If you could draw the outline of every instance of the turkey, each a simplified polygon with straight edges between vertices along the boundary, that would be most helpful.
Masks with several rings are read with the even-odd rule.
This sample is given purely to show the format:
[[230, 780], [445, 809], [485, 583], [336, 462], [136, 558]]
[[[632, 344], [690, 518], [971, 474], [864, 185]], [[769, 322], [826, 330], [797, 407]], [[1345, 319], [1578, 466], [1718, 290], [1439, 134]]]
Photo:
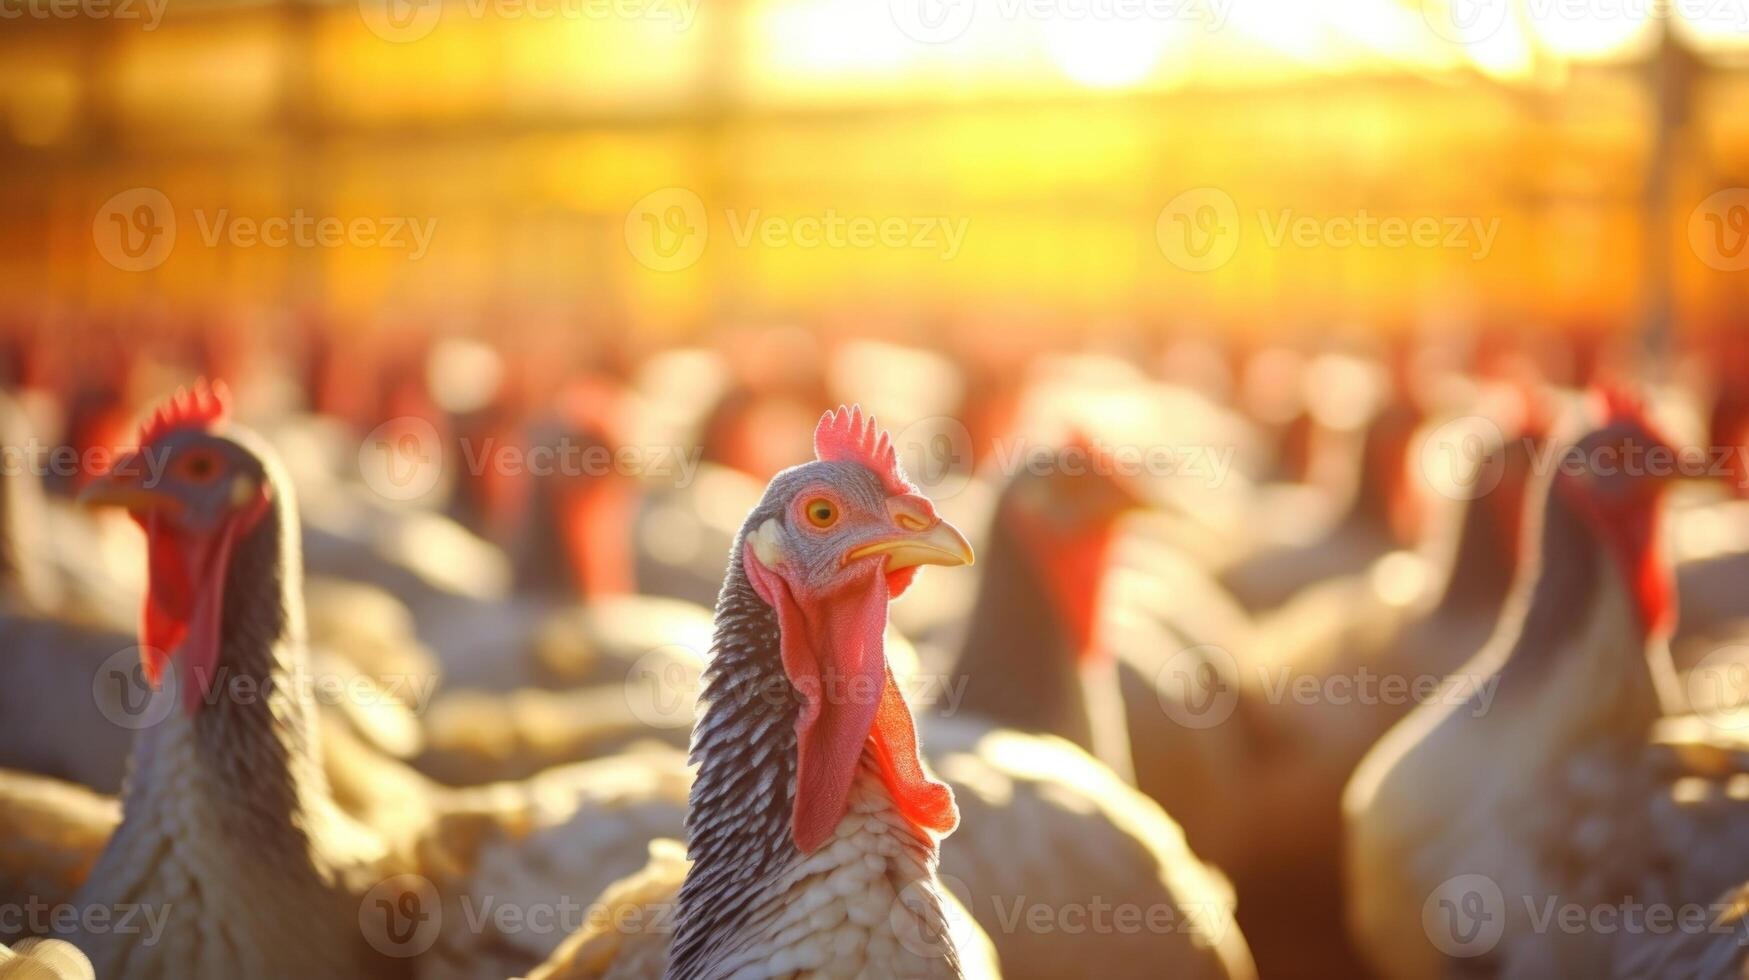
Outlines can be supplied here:
[[[992, 940], [1008, 977], [1048, 977], [1089, 973], [1105, 976], [1249, 977], [1255, 973], [1244, 938], [1232, 921], [1233, 895], [1225, 880], [1198, 859], [1171, 818], [1099, 759], [1112, 758], [1123, 768], [1129, 748], [1121, 710], [1114, 710], [1113, 666], [1095, 637], [1097, 604], [1117, 523], [1139, 503], [1139, 490], [1097, 469], [1067, 465], [1090, 460], [1093, 444], [1082, 438], [1053, 452], [1037, 448], [999, 494], [987, 538], [983, 574], [954, 664], [942, 675], [964, 685], [958, 699], [937, 700], [923, 719], [927, 757], [955, 792], [965, 821], [942, 848], [942, 869]], [[1043, 910], [1093, 910], [1103, 901], [1122, 908], [1148, 909], [1173, 921], [1173, 928], [1075, 933], [1068, 929], [1018, 927], [1015, 915]]]
[[738, 535], [716, 609], [716, 635], [692, 746], [698, 766], [687, 823], [689, 863], [659, 853], [649, 873], [615, 891], [615, 898], [651, 899], [678, 891], [670, 936], [653, 927], [634, 939], [604, 924], [574, 935], [538, 977], [647, 976], [663, 961], [670, 978], [719, 977], [755, 969], [807, 975], [850, 974], [911, 977], [994, 976], [988, 950], [936, 876], [938, 841], [959, 822], [952, 792], [925, 769], [909, 709], [887, 663], [882, 642], [889, 600], [911, 585], [920, 565], [965, 565], [973, 559], [965, 541], [902, 476], [888, 438], [857, 410], [841, 409], [822, 418], [815, 435], [817, 460], [777, 473]]
[[[1100, 617], [1108, 580], [1162, 573], [1193, 594], [1199, 577], [1193, 571], [1163, 567], [1156, 557], [1117, 556], [1122, 523], [1141, 503], [1145, 490], [1099, 466], [1080, 467], [1095, 447], [1081, 438], [1056, 449], [1036, 448], [999, 494], [987, 538], [983, 577], [954, 664], [944, 676], [965, 682], [959, 698], [934, 705], [923, 726], [930, 759], [955, 790], [967, 824], [943, 846], [943, 868], [969, 891], [969, 908], [992, 937], [1009, 976], [1049, 977], [1088, 971], [1111, 977], [1156, 975], [1163, 968], [1178, 976], [1244, 977], [1256, 974], [1245, 939], [1234, 922], [1231, 886], [1193, 851], [1167, 811], [1119, 778], [1133, 755], [1154, 748], [1133, 742], [1120, 696], [1119, 674], [1130, 669], [1112, 655], [1132, 634], [1113, 634]], [[1179, 927], [1085, 936], [1013, 927], [1012, 910], [1020, 907], [1091, 908], [1101, 899], [1127, 907], [1163, 910]]]
[[[139, 451], [85, 491], [92, 501], [125, 506], [147, 532], [150, 572], [137, 655], [157, 694], [138, 733], [118, 824], [99, 856], [77, 857], [113, 814], [88, 793], [33, 777], [9, 775], [0, 780], [0, 825], [18, 826], [51, 845], [32, 853], [8, 848], [0, 891], [12, 895], [32, 881], [83, 882], [71, 904], [80, 909], [127, 905], [171, 909], [159, 942], [142, 945], [135, 936], [96, 930], [73, 937], [103, 976], [238, 977], [397, 977], [424, 963], [396, 944], [387, 923], [370, 930], [361, 900], [418, 908], [420, 879], [446, 903], [481, 882], [539, 873], [542, 856], [517, 849], [573, 822], [591, 833], [571, 836], [568, 850], [585, 868], [601, 863], [599, 887], [632, 867], [609, 868], [616, 855], [641, 854], [649, 840], [677, 832], [686, 776], [679, 753], [593, 763], [543, 774], [530, 782], [448, 792], [358, 744], [342, 729], [319, 731], [308, 686], [294, 503], [278, 463], [256, 436], [226, 420], [222, 392], [201, 387], [172, 399], [143, 427]], [[463, 929], [460, 944], [447, 943], [431, 955], [451, 970], [482, 936]], [[655, 801], [652, 819], [592, 820], [639, 801]], [[140, 462], [156, 453], [164, 476], [154, 480]], [[505, 975], [496, 964], [478, 975]]]
[[1646, 976], [1631, 966], [1646, 956], [1647, 930], [1550, 929], [1540, 913], [1570, 905], [1586, 910], [1710, 903], [1749, 877], [1749, 757], [1739, 735], [1697, 716], [1661, 717], [1676, 698], [1666, 642], [1676, 604], [1659, 521], [1666, 482], [1655, 461], [1671, 450], [1632, 398], [1613, 390], [1595, 399], [1590, 430], [1562, 448], [1552, 474], [1538, 486], [1537, 557], [1517, 586], [1513, 607], [1488, 645], [1464, 671], [1494, 688], [1494, 694], [1421, 706], [1383, 738], [1358, 768], [1345, 794], [1350, 926], [1371, 962], [1386, 977], [1432, 977], [1479, 970], [1498, 977]]
[[[1276, 608], [1304, 588], [1325, 579], [1359, 572], [1379, 557], [1411, 540], [1415, 529], [1415, 499], [1409, 477], [1409, 452], [1415, 432], [1424, 417], [1421, 409], [1407, 394], [1397, 390], [1394, 397], [1380, 397], [1378, 407], [1352, 405], [1373, 378], [1369, 365], [1328, 356], [1308, 374], [1308, 384], [1319, 387], [1318, 398], [1343, 403], [1345, 416], [1358, 412], [1367, 420], [1355, 431], [1331, 426], [1328, 430], [1334, 444], [1322, 452], [1341, 473], [1338, 517], [1326, 527], [1313, 526], [1309, 535], [1302, 530], [1302, 540], [1268, 545], [1221, 572], [1221, 580], [1245, 609], [1254, 612]], [[1344, 418], [1346, 425], [1354, 426], [1354, 419]]]
[[[95, 931], [76, 937], [101, 976], [365, 976], [389, 970], [356, 927], [355, 903], [344, 876], [383, 858], [380, 844], [338, 815], [315, 753], [313, 706], [297, 692], [304, 670], [295, 545], [296, 520], [274, 462], [240, 429], [225, 430], [223, 394], [199, 387], [170, 401], [142, 428], [138, 453], [118, 460], [110, 475], [86, 488], [87, 500], [126, 506], [146, 531], [150, 575], [142, 619], [140, 653], [147, 680], [161, 689], [170, 703], [163, 719], [140, 730], [122, 806], [122, 820], [73, 903], [81, 908], [142, 904], [172, 907], [174, 914], [157, 945], [115, 932]], [[166, 462], [159, 480], [147, 473], [150, 452]], [[239, 682], [256, 692], [248, 698], [227, 695]]]
[[1127, 575], [1116, 575], [1102, 612], [1104, 640], [1116, 657], [1138, 785], [1183, 823], [1192, 847], [1234, 878], [1241, 900], [1240, 923], [1268, 973], [1308, 960], [1305, 948], [1339, 949], [1320, 935], [1340, 934], [1340, 797], [1354, 767], [1382, 734], [1418, 701], [1439, 699], [1463, 680], [1449, 676], [1481, 649], [1501, 615], [1516, 568], [1518, 515], [1536, 458], [1536, 429], [1520, 429], [1503, 420], [1499, 426], [1477, 423], [1486, 450], [1475, 463], [1488, 480], [1470, 499], [1446, 502], [1421, 553], [1394, 552], [1363, 573], [1319, 583], [1227, 640], [1204, 626], [1205, 609]]

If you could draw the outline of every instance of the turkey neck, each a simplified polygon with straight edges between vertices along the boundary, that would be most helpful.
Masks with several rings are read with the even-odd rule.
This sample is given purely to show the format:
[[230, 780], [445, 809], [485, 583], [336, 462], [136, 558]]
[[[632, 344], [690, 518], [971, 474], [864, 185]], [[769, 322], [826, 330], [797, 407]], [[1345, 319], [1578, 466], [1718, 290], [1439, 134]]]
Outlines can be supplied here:
[[1569, 728], [1572, 735], [1618, 736], [1637, 743], [1661, 713], [1659, 689], [1663, 682], [1648, 655], [1648, 645], [1663, 646], [1647, 638], [1615, 560], [1573, 508], [1557, 493], [1549, 493], [1543, 512], [1538, 553], [1516, 600], [1522, 607], [1522, 617], [1507, 617], [1504, 628], [1515, 631], [1498, 672], [1498, 710], [1548, 716], [1542, 724]]
[[1387, 422], [1376, 420], [1367, 427], [1360, 441], [1359, 459], [1354, 470], [1352, 496], [1342, 523], [1345, 527], [1387, 534], [1391, 532], [1391, 486], [1383, 476], [1389, 465]]
[[[191, 711], [172, 704], [164, 718], [138, 732], [124, 792], [124, 820], [118, 839], [132, 832], [164, 836], [197, 832], [214, 835], [207, 842], [250, 864], [308, 866], [311, 856], [305, 811], [312, 793], [326, 793], [326, 783], [314, 756], [315, 708], [308, 698], [303, 648], [304, 629], [295, 509], [277, 480], [269, 507], [257, 524], [237, 541], [225, 577], [216, 677], [206, 697]], [[167, 676], [162, 690], [181, 697], [180, 680]], [[117, 867], [118, 874], [138, 873]]]
[[974, 610], [952, 674], [966, 685], [960, 703], [960, 711], [1018, 730], [1055, 734], [1091, 751], [1093, 742], [1079, 662], [1067, 639], [1067, 629], [1036, 569], [1004, 522], [998, 517], [982, 563], [987, 570], [980, 583]]
[[669, 975], [699, 975], [717, 938], [735, 933], [751, 916], [762, 885], [775, 879], [799, 856], [789, 832], [798, 769], [796, 723], [803, 705], [782, 667], [777, 613], [756, 594], [740, 561], [742, 543], [738, 537], [716, 608], [712, 658], [704, 676], [700, 716], [693, 733], [691, 760], [698, 765], [686, 819], [689, 856], [693, 862], [680, 893]]
[[1483, 495], [1467, 501], [1462, 506], [1455, 540], [1447, 564], [1448, 570], [1433, 616], [1495, 614], [1502, 607], [1511, 590], [1515, 571], [1511, 557], [1500, 545], [1507, 537], [1507, 531], [1502, 526], [1499, 510]]
[[[688, 853], [693, 862], [680, 892], [667, 976], [673, 980], [723, 976], [767, 954], [766, 947], [790, 941], [773, 932], [773, 917], [792, 902], [805, 902], [822, 893], [821, 869], [881, 853], [889, 879], [929, 882], [938, 855], [935, 842], [904, 819], [881, 819], [882, 831], [849, 836], [898, 844], [899, 855], [882, 847], [847, 848], [859, 856], [844, 858], [844, 836], [804, 858], [790, 836], [798, 769], [796, 724], [804, 705], [783, 669], [778, 615], [753, 589], [740, 560], [743, 545], [739, 536], [716, 608], [712, 659], [704, 677], [700, 716], [694, 731], [691, 756], [698, 769], [690, 794], [687, 821]], [[848, 819], [880, 819], [856, 801], [870, 796], [858, 790], [882, 785], [875, 762], [865, 748]]]

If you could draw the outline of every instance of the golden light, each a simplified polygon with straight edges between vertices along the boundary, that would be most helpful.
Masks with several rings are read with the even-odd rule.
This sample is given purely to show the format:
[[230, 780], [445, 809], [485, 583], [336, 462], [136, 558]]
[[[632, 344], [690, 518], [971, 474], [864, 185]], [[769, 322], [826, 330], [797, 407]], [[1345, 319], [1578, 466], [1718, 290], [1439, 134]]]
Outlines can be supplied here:
[[1133, 21], [1124, 19], [1087, 17], [1078, 19], [1062, 19], [1051, 22], [1045, 32], [1045, 40], [1054, 61], [1069, 78], [1092, 88], [1112, 88], [1138, 84], [1153, 74], [1172, 43], [1174, 34], [1180, 29], [1175, 22], [1154, 20]]
[[1465, 43], [1466, 52], [1477, 68], [1491, 76], [1503, 79], [1523, 79], [1531, 74], [1535, 66], [1535, 51], [1518, 18], [1509, 14], [1498, 28]]
[[1726, 52], [1741, 52], [1749, 49], [1749, 8], [1740, 3], [1720, 2], [1713, 0], [1689, 0], [1676, 4], [1677, 14], [1672, 25], [1673, 29], [1703, 51]]
[[1554, 56], [1574, 59], [1601, 60], [1631, 56], [1643, 49], [1653, 38], [1650, 0], [1642, 3], [1624, 0], [1619, 3], [1584, 6], [1598, 9], [1575, 10], [1576, 4], [1558, 2], [1525, 4], [1524, 14], [1539, 44]]

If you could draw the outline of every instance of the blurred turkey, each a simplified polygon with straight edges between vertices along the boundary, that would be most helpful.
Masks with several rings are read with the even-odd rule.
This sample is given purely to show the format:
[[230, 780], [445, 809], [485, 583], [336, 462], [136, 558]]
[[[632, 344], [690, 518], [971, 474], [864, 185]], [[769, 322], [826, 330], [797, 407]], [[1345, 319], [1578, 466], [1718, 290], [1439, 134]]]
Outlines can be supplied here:
[[1502, 612], [1517, 564], [1519, 519], [1541, 432], [1502, 412], [1497, 423], [1477, 417], [1467, 434], [1480, 458], [1462, 458], [1446, 492], [1466, 491], [1434, 513], [1436, 525], [1420, 553], [1392, 552], [1363, 573], [1312, 585], [1281, 609], [1257, 621], [1236, 648], [1212, 643], [1186, 627], [1195, 611], [1132, 578], [1119, 577], [1106, 605], [1107, 639], [1119, 660], [1138, 785], [1179, 817], [1194, 847], [1234, 877], [1241, 897], [1241, 920], [1267, 972], [1310, 969], [1304, 948], [1336, 949], [1328, 936], [1341, 930], [1340, 796], [1355, 766], [1382, 733], [1420, 701], [1442, 699], [1451, 690], [1467, 691], [1468, 677], [1452, 675], [1484, 645]]
[[[109, 794], [120, 790], [135, 721], [147, 695], [133, 630], [138, 621], [139, 574], [109, 567], [127, 557], [144, 566], [137, 530], [113, 522], [115, 515], [82, 513], [59, 501], [45, 501], [30, 469], [10, 468], [0, 475], [0, 548], [23, 573], [0, 601], [4, 629], [0, 659], [15, 682], [0, 689], [0, 766], [61, 777]], [[384, 599], [359, 594], [363, 587], [317, 586], [311, 643], [323, 692], [348, 691], [354, 696], [323, 698], [324, 723], [347, 724], [370, 743], [395, 755], [416, 751], [421, 741], [415, 714], [438, 677], [427, 656], [411, 638], [404, 611], [398, 621]], [[55, 583], [47, 592], [21, 585], [41, 573]], [[100, 599], [111, 606], [99, 614], [93, 604]], [[8, 449], [28, 444], [9, 441]]]
[[1334, 354], [1321, 356], [1309, 366], [1303, 380], [1313, 421], [1306, 470], [1314, 485], [1330, 487], [1326, 515], [1304, 505], [1326, 502], [1322, 496], [1299, 493], [1292, 539], [1275, 542], [1263, 538], [1254, 552], [1221, 573], [1221, 580], [1245, 609], [1253, 612], [1277, 608], [1303, 588], [1329, 578], [1357, 573], [1385, 554], [1414, 540], [1416, 531], [1415, 500], [1409, 474], [1411, 440], [1423, 417], [1413, 398], [1372, 362]]
[[[650, 838], [676, 833], [686, 773], [678, 754], [654, 755], [547, 773], [531, 782], [447, 792], [357, 744], [342, 731], [317, 733], [309, 694], [294, 501], [277, 461], [258, 437], [226, 421], [222, 395], [202, 388], [167, 402], [141, 434], [142, 451], [166, 453], [166, 476], [149, 482], [136, 458], [119, 460], [113, 473], [87, 490], [94, 499], [123, 505], [147, 530], [151, 569], [139, 656], [165, 711], [138, 733], [119, 824], [100, 855], [79, 862], [66, 853], [95, 835], [72, 839], [54, 828], [99, 826], [108, 814], [83, 793], [12, 775], [0, 781], [5, 823], [26, 825], [29, 834], [57, 846], [6, 864], [3, 892], [11, 895], [46, 864], [51, 873], [83, 882], [74, 906], [140, 903], [175, 907], [159, 943], [148, 946], [115, 931], [76, 935], [102, 976], [404, 976], [412, 963], [394, 945], [395, 929], [361, 931], [359, 897], [370, 891], [395, 908], [424, 900], [412, 871], [449, 902], [482, 876], [537, 876], [550, 866], [555, 843], [540, 843], [542, 833], [592, 811], [613, 813], [650, 800], [649, 819], [585, 821], [586, 831], [570, 835], [572, 856], [612, 880], [613, 853], [640, 855]], [[505, 976], [493, 950], [471, 947], [434, 954], [448, 969], [483, 968], [481, 975]]]
[[[1158, 805], [1130, 787], [1089, 750], [1127, 770], [1130, 744], [1114, 699], [1113, 666], [1093, 640], [1096, 607], [1115, 523], [1138, 499], [1122, 482], [1082, 467], [1089, 444], [1065, 446], [1072, 458], [1037, 448], [999, 497], [982, 562], [983, 576], [954, 666], [939, 676], [953, 681], [925, 718], [923, 733], [928, 756], [956, 793], [965, 824], [943, 847], [943, 872], [966, 884], [968, 906], [995, 942], [1009, 976], [1129, 975], [1252, 976], [1256, 970], [1233, 918], [1231, 886], [1185, 845], [1183, 832]], [[1058, 932], [1012, 928], [1015, 907], [1085, 908], [1102, 901], [1168, 910], [1181, 928], [1071, 937]]]
[[1447, 935], [1424, 925], [1421, 909], [1443, 902], [1499, 918], [1500, 938], [1485, 949], [1460, 949], [1465, 965], [1500, 977], [1646, 976], [1632, 968], [1658, 936], [1536, 928], [1529, 916], [1554, 901], [1591, 909], [1630, 902], [1676, 906], [1711, 902], [1749, 877], [1749, 756], [1739, 734], [1701, 716], [1661, 718], [1666, 706], [1678, 702], [1666, 645], [1676, 604], [1660, 516], [1665, 479], [1619, 461], [1666, 443], [1633, 400], [1614, 391], [1593, 405], [1588, 430], [1562, 450], [1561, 463], [1536, 491], [1541, 504], [1536, 562], [1520, 580], [1512, 613], [1466, 671], [1484, 679], [1492, 691], [1417, 709], [1372, 750], [1346, 792], [1351, 928], [1371, 962], [1387, 977], [1432, 977], [1458, 970], [1451, 951], [1469, 932], [1454, 921]]

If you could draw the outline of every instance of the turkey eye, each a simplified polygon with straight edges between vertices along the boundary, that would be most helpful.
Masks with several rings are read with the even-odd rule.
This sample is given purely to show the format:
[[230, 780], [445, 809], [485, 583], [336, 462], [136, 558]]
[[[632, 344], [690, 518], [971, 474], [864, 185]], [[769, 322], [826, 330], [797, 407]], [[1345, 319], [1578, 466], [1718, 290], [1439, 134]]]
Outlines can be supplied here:
[[208, 452], [195, 452], [183, 457], [177, 468], [180, 476], [195, 482], [208, 482], [216, 476], [218, 467], [217, 460]]
[[808, 502], [805, 508], [805, 513], [810, 523], [817, 528], [824, 528], [829, 527], [836, 522], [838, 515], [837, 507], [829, 500], [822, 498], [817, 498]]

